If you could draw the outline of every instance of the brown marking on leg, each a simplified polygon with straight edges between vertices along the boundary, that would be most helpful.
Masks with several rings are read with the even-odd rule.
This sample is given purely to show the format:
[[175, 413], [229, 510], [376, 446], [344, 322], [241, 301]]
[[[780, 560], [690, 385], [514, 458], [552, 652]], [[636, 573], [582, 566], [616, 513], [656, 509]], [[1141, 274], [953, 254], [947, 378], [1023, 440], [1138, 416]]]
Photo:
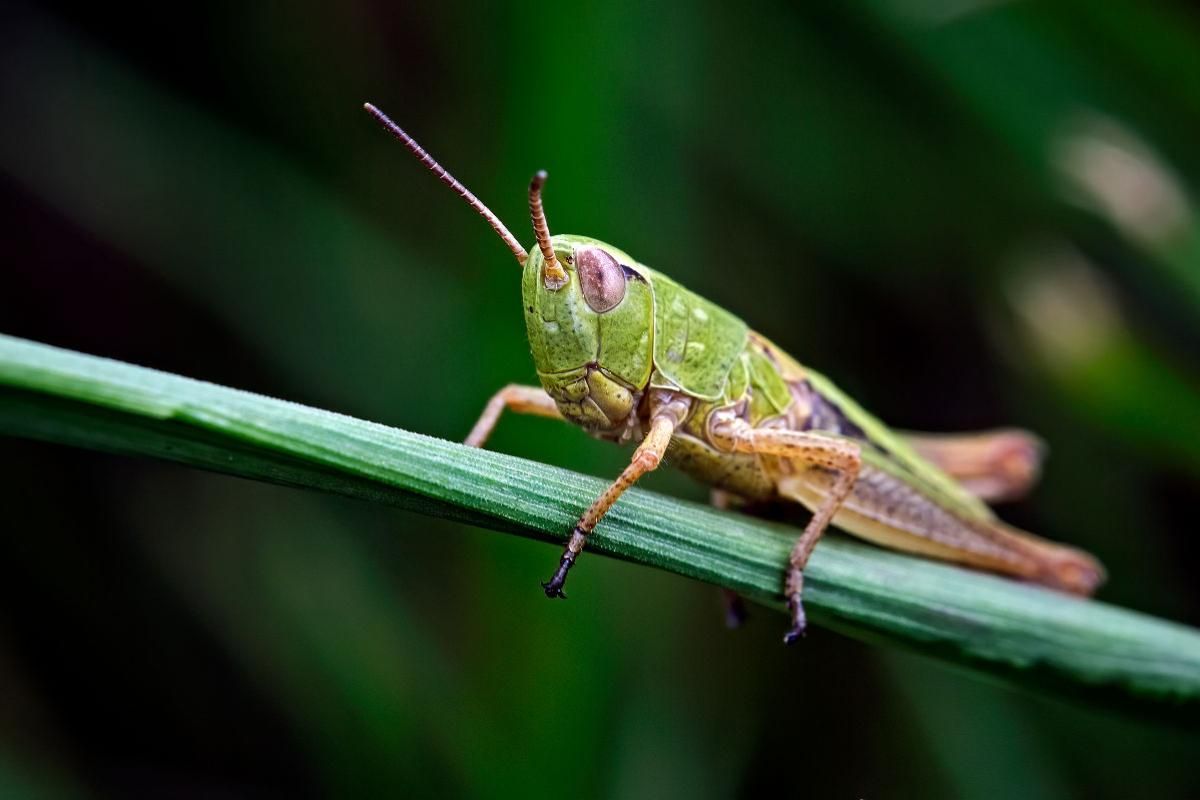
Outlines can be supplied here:
[[652, 418], [649, 431], [635, 452], [630, 463], [617, 478], [593, 503], [584, 513], [574, 528], [557, 570], [551, 580], [542, 584], [546, 594], [549, 598], [565, 598], [562, 589], [569, 571], [586, 543], [586, 538], [621, 495], [643, 475], [657, 468], [661, 462], [671, 438], [682, 417], [675, 414], [673, 409], [661, 410]]
[[789, 645], [805, 634], [806, 618], [802, 604], [803, 570], [813, 550], [841, 505], [852, 491], [862, 463], [858, 444], [850, 440], [819, 433], [773, 428], [754, 428], [739, 419], [713, 431], [715, 440], [723, 442], [735, 452], [749, 453], [785, 459], [803, 468], [835, 472], [837, 477], [813, 512], [813, 516], [792, 549], [784, 589], [792, 619], [792, 626], [783, 639]]
[[553, 399], [540, 387], [511, 384], [501, 389], [490, 399], [480, 417], [465, 440], [466, 445], [474, 447], [482, 447], [490, 436], [503, 412], [507, 409], [517, 413], [561, 419], [561, 415]]
[[1041, 463], [1045, 448], [1042, 442], [1033, 434], [1016, 429], [949, 435], [913, 433], [905, 434], [905, 438], [919, 455], [951, 476], [973, 494], [990, 503], [1019, 499], [1033, 486], [1039, 476]]

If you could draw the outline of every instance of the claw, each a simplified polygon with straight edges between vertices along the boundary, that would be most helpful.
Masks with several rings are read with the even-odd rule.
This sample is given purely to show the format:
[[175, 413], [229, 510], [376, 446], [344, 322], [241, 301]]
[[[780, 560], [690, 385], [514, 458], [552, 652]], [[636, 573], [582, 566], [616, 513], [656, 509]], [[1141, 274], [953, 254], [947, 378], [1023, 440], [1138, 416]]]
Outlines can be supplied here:
[[783, 639], [785, 645], [791, 645], [798, 641], [805, 636], [806, 626], [807, 626], [806, 617], [799, 594], [795, 594], [788, 600], [788, 605], [792, 618], [792, 626], [784, 636]]
[[566, 600], [566, 596], [562, 590], [566, 580], [568, 572], [573, 564], [574, 560], [573, 556], [568, 552], [562, 556], [559, 566], [554, 575], [548, 582], [541, 583], [547, 597], [551, 599], [561, 598]]

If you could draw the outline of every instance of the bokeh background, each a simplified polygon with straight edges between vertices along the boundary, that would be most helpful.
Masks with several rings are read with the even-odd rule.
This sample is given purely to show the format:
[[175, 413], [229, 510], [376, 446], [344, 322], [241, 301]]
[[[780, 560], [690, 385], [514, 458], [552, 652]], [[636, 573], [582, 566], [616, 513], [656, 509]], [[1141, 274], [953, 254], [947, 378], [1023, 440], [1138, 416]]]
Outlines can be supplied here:
[[[944, 431], [1018, 424], [1043, 434], [1052, 451], [1039, 491], [1003, 512], [1010, 521], [1096, 552], [1111, 569], [1102, 599], [1194, 624], [1200, 621], [1195, 507], [1200, 461], [1200, 13], [1186, 3], [881, 0], [862, 3], [396, 4], [358, 0], [340, 3], [4, 4], [0, 19], [0, 217], [4, 237], [0, 330], [459, 440], [496, 387], [535, 378], [523, 334], [515, 264], [487, 227], [362, 114], [364, 99], [380, 104], [530, 242], [523, 191], [533, 170], [546, 167], [551, 229], [599, 236], [720, 302], [900, 427]], [[1042, 697], [818, 629], [797, 649], [778, 645], [784, 618], [760, 608], [742, 631], [726, 631], [713, 587], [593, 556], [576, 572], [570, 603], [547, 603], [536, 585], [556, 562], [556, 548], [398, 511], [153, 463], [3, 439], [0, 461], [0, 795], [10, 796], [397, 796], [717, 797], [780, 791], [822, 797], [1200, 797], [1198, 735]], [[599, 475], [614, 475], [628, 454], [549, 421], [505, 417], [494, 448]], [[703, 489], [664, 471], [647, 486], [700, 499]]]

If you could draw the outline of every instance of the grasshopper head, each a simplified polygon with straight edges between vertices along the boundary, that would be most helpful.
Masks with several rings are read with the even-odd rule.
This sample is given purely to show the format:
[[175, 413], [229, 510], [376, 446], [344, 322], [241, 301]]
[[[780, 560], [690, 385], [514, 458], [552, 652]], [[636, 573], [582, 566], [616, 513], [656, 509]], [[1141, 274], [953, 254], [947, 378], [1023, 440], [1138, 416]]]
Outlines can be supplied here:
[[565, 417], [597, 436], [622, 440], [637, 432], [639, 403], [651, 376], [654, 304], [651, 286], [631, 258], [619, 249], [587, 237], [564, 235], [544, 238], [560, 268], [555, 271], [539, 246], [532, 249], [523, 269], [522, 302], [531, 349], [540, 380]]

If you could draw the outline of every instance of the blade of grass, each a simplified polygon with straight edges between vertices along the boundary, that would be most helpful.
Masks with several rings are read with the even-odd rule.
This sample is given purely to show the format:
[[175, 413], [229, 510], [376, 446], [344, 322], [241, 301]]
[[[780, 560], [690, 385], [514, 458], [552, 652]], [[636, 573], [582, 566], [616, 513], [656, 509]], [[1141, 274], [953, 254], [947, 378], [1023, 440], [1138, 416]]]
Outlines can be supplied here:
[[[562, 541], [580, 510], [606, 485], [604, 481], [498, 453], [482, 451], [318, 409], [15, 338], [0, 336], [0, 433], [128, 454], [146, 455], [249, 478], [343, 494], [544, 540]], [[1194, 726], [1200, 698], [1200, 632], [1141, 614], [832, 537], [819, 548], [806, 574], [807, 601], [813, 621], [861, 639], [897, 644], [945, 660], [995, 674], [1040, 691], [1081, 696], [1095, 705], [1120, 706]], [[794, 529], [634, 489], [622, 499], [593, 535], [589, 549], [735, 589], [755, 600], [780, 608], [779, 585]]]

